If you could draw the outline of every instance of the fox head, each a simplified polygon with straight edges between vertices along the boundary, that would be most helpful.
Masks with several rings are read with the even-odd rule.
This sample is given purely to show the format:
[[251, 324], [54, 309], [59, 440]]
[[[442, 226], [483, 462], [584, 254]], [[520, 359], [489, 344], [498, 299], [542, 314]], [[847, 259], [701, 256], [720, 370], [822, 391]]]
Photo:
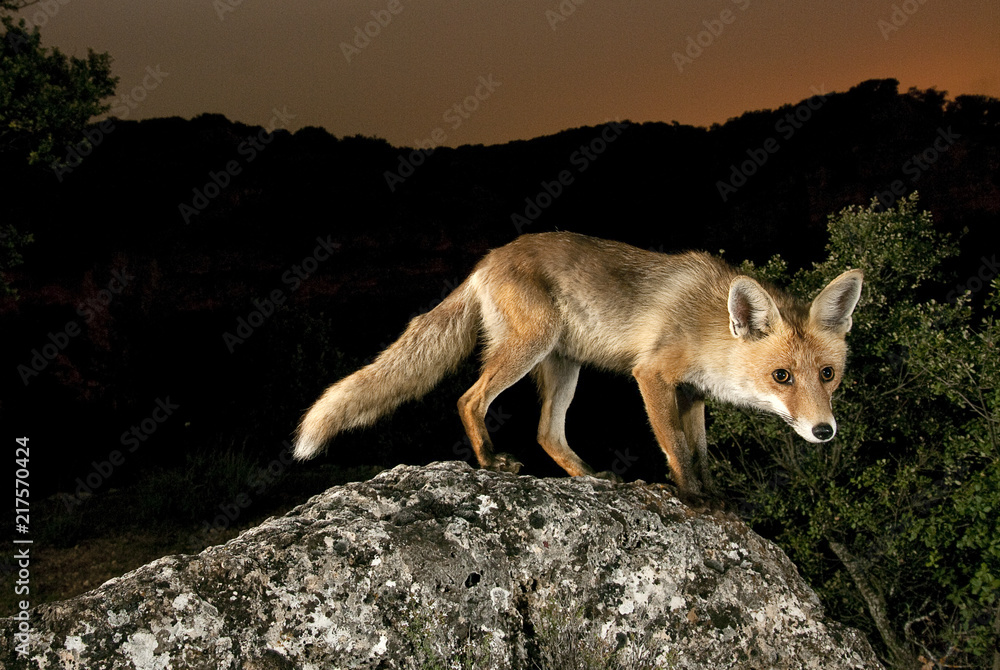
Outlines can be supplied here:
[[753, 279], [743, 276], [736, 277], [730, 284], [728, 303], [731, 335], [738, 340], [733, 364], [740, 372], [738, 401], [779, 414], [803, 438], [814, 443], [826, 442], [835, 436], [837, 424], [832, 412], [832, 395], [841, 382], [847, 354], [845, 338], [852, 325], [852, 314], [860, 298], [863, 276], [862, 270], [853, 269], [843, 273], [828, 284], [809, 305], [777, 292], [771, 293]]

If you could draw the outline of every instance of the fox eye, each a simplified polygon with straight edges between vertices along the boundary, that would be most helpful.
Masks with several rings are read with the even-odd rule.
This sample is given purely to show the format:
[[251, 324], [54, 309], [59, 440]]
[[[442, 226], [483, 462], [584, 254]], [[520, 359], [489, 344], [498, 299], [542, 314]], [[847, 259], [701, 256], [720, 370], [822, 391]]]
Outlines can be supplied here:
[[774, 371], [773, 370], [772, 375], [773, 379], [780, 384], [788, 384], [792, 383], [792, 377], [791, 373], [787, 370], [783, 369], [778, 369]]
[[829, 382], [833, 380], [835, 376], [835, 370], [831, 367], [828, 366], [821, 369], [820, 374], [822, 381]]

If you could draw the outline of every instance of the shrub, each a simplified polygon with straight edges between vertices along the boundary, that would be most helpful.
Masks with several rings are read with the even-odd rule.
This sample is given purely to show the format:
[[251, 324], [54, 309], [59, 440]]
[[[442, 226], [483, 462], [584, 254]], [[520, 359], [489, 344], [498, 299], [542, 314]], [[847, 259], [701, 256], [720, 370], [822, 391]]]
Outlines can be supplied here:
[[786, 264], [777, 257], [760, 269], [746, 263], [745, 272], [786, 285], [798, 295], [814, 295], [826, 282], [852, 266], [865, 270], [865, 286], [848, 339], [851, 353], [843, 389], [834, 404], [840, 430], [832, 442], [819, 445], [805, 444], [775, 418], [722, 406], [713, 408], [709, 440], [727, 456], [715, 461], [716, 480], [727, 484], [730, 498], [740, 501], [740, 511], [758, 530], [774, 538], [792, 557], [837, 618], [866, 630], [893, 667], [1000, 667], [997, 641], [1000, 630], [1000, 442], [1000, 358], [997, 351], [997, 282], [984, 308], [986, 317], [974, 328], [969, 296], [948, 304], [936, 301], [942, 262], [958, 253], [956, 245], [934, 229], [931, 214], [918, 210], [916, 193], [891, 210], [851, 207], [830, 218], [827, 261], [789, 277]]

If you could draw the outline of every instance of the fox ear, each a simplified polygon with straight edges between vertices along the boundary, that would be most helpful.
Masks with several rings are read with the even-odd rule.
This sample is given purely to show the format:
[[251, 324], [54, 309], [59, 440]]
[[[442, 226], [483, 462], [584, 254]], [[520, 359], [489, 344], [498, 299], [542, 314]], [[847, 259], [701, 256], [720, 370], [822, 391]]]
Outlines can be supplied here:
[[809, 313], [809, 321], [816, 327], [840, 334], [846, 334], [852, 328], [852, 314], [860, 298], [863, 278], [863, 272], [857, 268], [843, 273], [828, 284], [812, 302]]
[[775, 322], [781, 318], [776, 304], [773, 299], [759, 283], [747, 276], [739, 276], [731, 281], [728, 300], [728, 308], [730, 319], [730, 329], [733, 336], [738, 338], [761, 337], [767, 334]]

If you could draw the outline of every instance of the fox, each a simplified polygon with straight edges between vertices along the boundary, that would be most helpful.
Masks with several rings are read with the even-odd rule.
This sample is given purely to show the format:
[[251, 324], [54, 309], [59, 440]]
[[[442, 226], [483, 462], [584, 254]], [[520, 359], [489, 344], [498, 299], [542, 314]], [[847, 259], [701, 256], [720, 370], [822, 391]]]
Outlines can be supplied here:
[[525, 234], [483, 256], [470, 275], [433, 309], [412, 319], [400, 337], [366, 366], [328, 387], [302, 417], [296, 432], [293, 456], [300, 461], [315, 457], [339, 432], [370, 425], [405, 401], [421, 398], [481, 345], [481, 376], [457, 401], [458, 414], [480, 467], [517, 474], [523, 465], [512, 454], [495, 452], [485, 421], [489, 407], [498, 395], [530, 373], [537, 385], [542, 409], [536, 438], [546, 453], [570, 475], [618, 478], [612, 472], [596, 472], [569, 447], [564, 424], [583, 365], [631, 375], [636, 380], [655, 439], [666, 458], [672, 480], [683, 496], [699, 497], [708, 486], [705, 398], [777, 414], [809, 443], [827, 443], [838, 431], [831, 398], [843, 379], [853, 312], [860, 298], [864, 272], [851, 268], [834, 279], [809, 303], [740, 273], [722, 260], [701, 251], [667, 254], [571, 232]]

